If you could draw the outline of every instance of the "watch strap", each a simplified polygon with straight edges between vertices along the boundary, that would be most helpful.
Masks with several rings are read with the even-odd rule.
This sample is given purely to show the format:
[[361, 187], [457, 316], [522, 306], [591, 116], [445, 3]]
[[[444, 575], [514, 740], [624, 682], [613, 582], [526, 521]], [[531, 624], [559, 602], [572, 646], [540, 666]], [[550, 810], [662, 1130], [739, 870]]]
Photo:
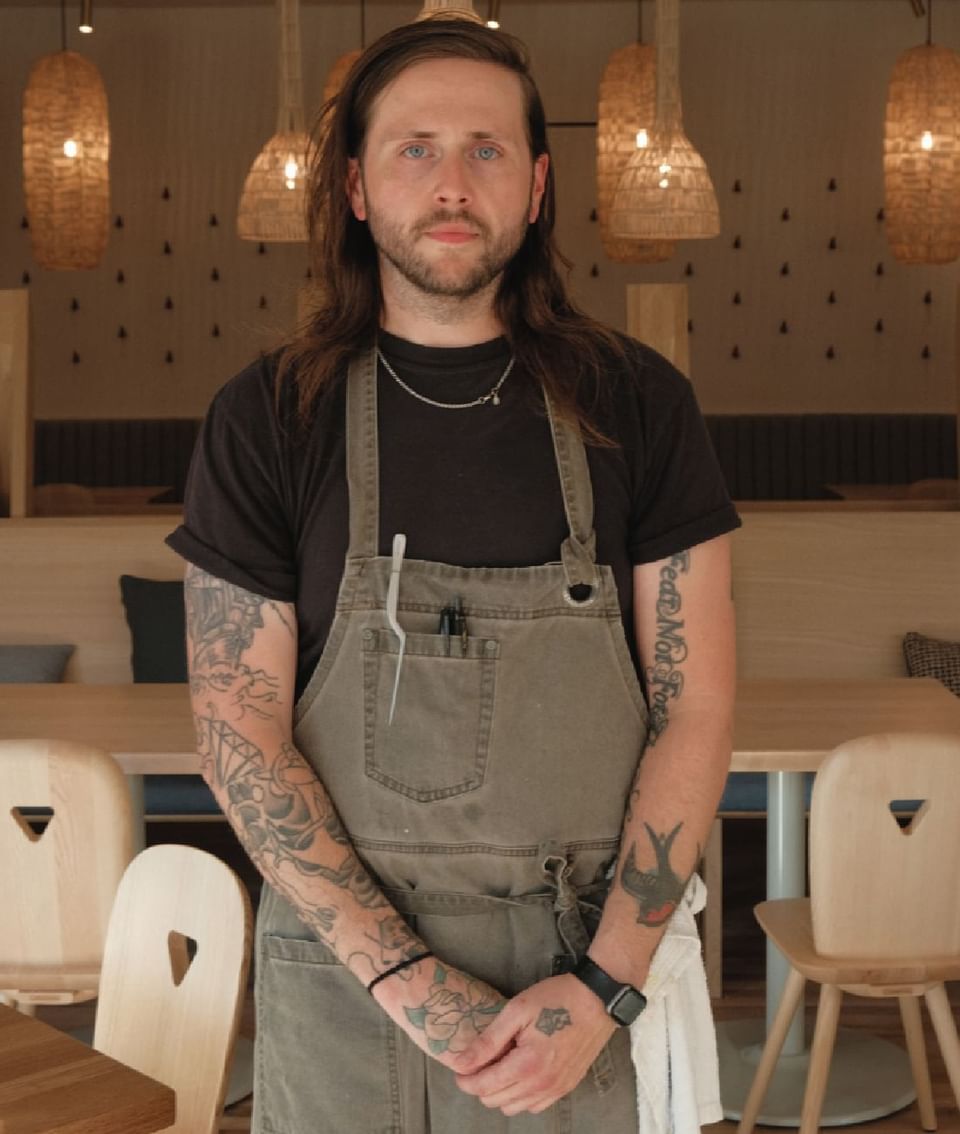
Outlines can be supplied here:
[[[646, 1004], [646, 997], [630, 984], [619, 981], [612, 977], [589, 957], [585, 955], [572, 970], [573, 974], [602, 1000], [607, 1013], [621, 1026], [629, 1024], [642, 1011]], [[617, 1008], [628, 999], [632, 1007], [631, 1018], [626, 1020], [618, 1013]]]

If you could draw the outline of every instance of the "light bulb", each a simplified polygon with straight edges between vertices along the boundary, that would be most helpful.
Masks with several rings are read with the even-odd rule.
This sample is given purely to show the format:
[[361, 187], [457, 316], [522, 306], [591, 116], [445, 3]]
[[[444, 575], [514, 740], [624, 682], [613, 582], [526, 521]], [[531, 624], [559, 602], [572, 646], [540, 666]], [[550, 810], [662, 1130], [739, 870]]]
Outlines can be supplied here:
[[934, 142], [932, 134], [929, 130], [923, 132], [920, 143], [922, 150], [929, 151], [934, 148]]
[[661, 189], [665, 189], [669, 188], [669, 182], [667, 178], [662, 178], [658, 184]]
[[499, 20], [491, 19], [486, 21], [486, 27], [490, 29], [496, 30], [500, 28]]
[[78, 156], [79, 152], [79, 145], [74, 139], [70, 138], [65, 141], [63, 145], [63, 152], [65, 156], [72, 159]]
[[297, 178], [300, 172], [299, 166], [296, 160], [293, 156], [289, 156], [284, 166], [284, 171], [285, 185], [288, 190], [294, 190], [297, 186]]
[[81, 23], [78, 27], [79, 32], [87, 34], [91, 34], [94, 30], [92, 25], [86, 24]]
[[641, 128], [636, 135], [636, 144], [637, 148], [646, 148], [649, 144], [649, 137], [646, 128]]

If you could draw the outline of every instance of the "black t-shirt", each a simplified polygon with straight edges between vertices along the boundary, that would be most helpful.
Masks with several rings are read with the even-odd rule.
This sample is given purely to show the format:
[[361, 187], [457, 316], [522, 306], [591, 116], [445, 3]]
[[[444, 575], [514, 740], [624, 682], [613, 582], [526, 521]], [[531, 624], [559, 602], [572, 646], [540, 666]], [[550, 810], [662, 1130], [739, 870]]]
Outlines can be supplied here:
[[[348, 543], [348, 501], [345, 466], [345, 385], [342, 381], [324, 397], [308, 431], [295, 426], [293, 383], [286, 381], [277, 407], [275, 393], [276, 355], [252, 363], [222, 388], [211, 404], [195, 450], [188, 479], [183, 524], [167, 539], [171, 547], [202, 570], [266, 597], [296, 604], [299, 635], [297, 695], [304, 689], [328, 637]], [[407, 557], [464, 566], [527, 566], [557, 561], [567, 529], [550, 430], [542, 403], [515, 368], [500, 390], [501, 402], [457, 411], [423, 404], [378, 367], [380, 465], [380, 554], [389, 555], [394, 533], [407, 534]], [[632, 566], [664, 558], [739, 526], [689, 382], [660, 355], [633, 341], [624, 339], [631, 365], [612, 365], [603, 378], [608, 390], [594, 421], [615, 446], [587, 445], [593, 487], [598, 560], [613, 567], [629, 643], [632, 649]], [[380, 347], [399, 376], [415, 390], [436, 401], [465, 402], [491, 390], [510, 358], [509, 346], [503, 337], [467, 348], [427, 348], [381, 332]]]

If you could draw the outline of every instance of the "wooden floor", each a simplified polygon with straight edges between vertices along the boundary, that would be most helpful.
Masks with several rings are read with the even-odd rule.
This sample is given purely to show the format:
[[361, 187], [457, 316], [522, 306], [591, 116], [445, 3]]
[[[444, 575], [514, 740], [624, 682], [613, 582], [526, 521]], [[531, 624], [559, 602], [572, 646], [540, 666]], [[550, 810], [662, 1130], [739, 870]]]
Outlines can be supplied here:
[[[764, 939], [752, 916], [752, 906], [763, 897], [765, 870], [764, 824], [757, 820], [738, 820], [725, 823], [724, 854], [724, 998], [713, 1006], [717, 1020], [764, 1016], [763, 987]], [[150, 842], [181, 841], [194, 843], [221, 855], [236, 868], [256, 896], [257, 880], [225, 825], [185, 824], [176, 826], [156, 824], [150, 833]], [[877, 1001], [847, 996], [841, 1014], [841, 1027], [863, 1030], [904, 1046], [896, 1001]], [[940, 1134], [960, 1134], [960, 1117], [931, 1027], [924, 1011], [927, 1046]], [[897, 1114], [846, 1129], [882, 1134], [919, 1134], [921, 1127], [915, 1104]], [[92, 1007], [85, 1005], [70, 1009], [43, 1009], [43, 1018], [68, 1028], [92, 1021]], [[250, 1037], [254, 1033], [253, 995], [248, 995], [241, 1030]], [[713, 1134], [732, 1134], [736, 1124], [726, 1122], [703, 1128]], [[807, 987], [808, 1024], [812, 1027], [816, 988]], [[950, 988], [955, 1017], [960, 1018], [960, 983]], [[232, 1115], [249, 1114], [250, 1107], [248, 1099], [231, 1108]], [[341, 1131], [336, 1134], [369, 1134], [365, 1131]], [[580, 1131], [576, 1134], [604, 1134], [600, 1131]]]

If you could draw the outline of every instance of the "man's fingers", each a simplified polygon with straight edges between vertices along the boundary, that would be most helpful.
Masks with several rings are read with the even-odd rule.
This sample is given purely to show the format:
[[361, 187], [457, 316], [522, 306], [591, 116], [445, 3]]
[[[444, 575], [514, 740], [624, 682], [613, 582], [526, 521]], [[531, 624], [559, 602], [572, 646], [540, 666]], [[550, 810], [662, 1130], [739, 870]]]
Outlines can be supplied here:
[[457, 1058], [454, 1068], [458, 1075], [473, 1075], [499, 1060], [514, 1047], [517, 1026], [510, 1021], [508, 1012], [505, 1008], [469, 1045]]

